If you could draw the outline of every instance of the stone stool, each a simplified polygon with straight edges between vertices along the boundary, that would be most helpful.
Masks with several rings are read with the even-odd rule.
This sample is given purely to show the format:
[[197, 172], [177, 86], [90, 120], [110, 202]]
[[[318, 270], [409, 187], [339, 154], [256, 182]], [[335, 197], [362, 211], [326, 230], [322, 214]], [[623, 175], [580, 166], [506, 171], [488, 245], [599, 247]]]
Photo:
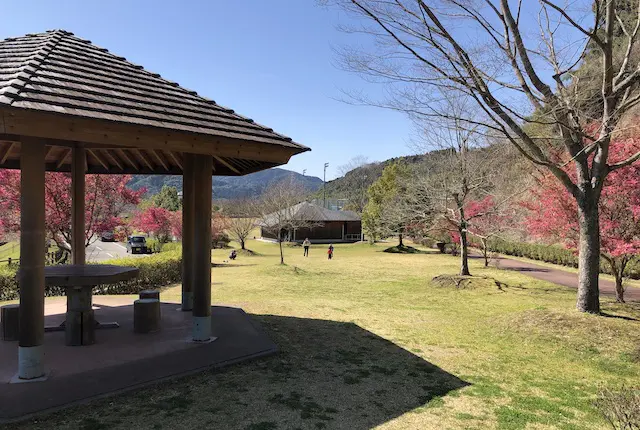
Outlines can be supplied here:
[[4, 341], [15, 341], [19, 340], [19, 304], [12, 304], [10, 305], [6, 305], [1, 308], [1, 312], [2, 332]]
[[160, 319], [161, 315], [160, 310], [160, 303], [158, 299], [144, 298], [146, 299], [139, 299], [134, 302], [134, 333], [150, 333], [158, 331], [160, 328]]
[[155, 299], [160, 300], [160, 291], [158, 290], [153, 290], [147, 289], [149, 290], [144, 290], [139, 293], [139, 298], [142, 299]]

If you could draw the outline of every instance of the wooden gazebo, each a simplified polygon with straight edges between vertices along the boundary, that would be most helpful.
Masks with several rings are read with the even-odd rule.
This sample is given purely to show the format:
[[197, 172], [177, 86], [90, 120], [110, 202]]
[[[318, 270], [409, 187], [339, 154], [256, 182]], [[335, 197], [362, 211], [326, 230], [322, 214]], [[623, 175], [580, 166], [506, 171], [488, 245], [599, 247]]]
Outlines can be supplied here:
[[44, 375], [44, 264], [45, 220], [44, 195], [45, 171], [71, 172], [73, 204], [72, 214], [73, 244], [73, 264], [84, 264], [84, 204], [85, 174], [183, 174], [183, 287], [182, 310], [193, 312], [193, 340], [206, 341], [211, 337], [211, 227], [212, 175], [242, 175], [287, 163], [291, 156], [309, 149], [212, 101], [144, 69], [63, 29], [0, 40], [0, 168], [21, 169], [21, 234], [19, 367], [18, 376], [22, 379], [34, 379]]

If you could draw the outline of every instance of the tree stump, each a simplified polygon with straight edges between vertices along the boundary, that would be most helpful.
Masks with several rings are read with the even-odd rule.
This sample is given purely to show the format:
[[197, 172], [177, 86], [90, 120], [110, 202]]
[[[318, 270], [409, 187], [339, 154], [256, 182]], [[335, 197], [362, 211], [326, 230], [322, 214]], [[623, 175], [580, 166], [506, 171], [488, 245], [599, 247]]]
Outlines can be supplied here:
[[147, 298], [134, 301], [134, 333], [150, 333], [158, 331], [160, 328], [160, 303], [158, 299], [153, 299]]
[[19, 304], [13, 304], [1, 307], [1, 316], [3, 339], [5, 341], [15, 341], [19, 340]]
[[155, 299], [160, 300], [160, 291], [158, 290], [153, 290], [147, 289], [149, 290], [144, 290], [139, 293], [139, 298], [142, 299]]

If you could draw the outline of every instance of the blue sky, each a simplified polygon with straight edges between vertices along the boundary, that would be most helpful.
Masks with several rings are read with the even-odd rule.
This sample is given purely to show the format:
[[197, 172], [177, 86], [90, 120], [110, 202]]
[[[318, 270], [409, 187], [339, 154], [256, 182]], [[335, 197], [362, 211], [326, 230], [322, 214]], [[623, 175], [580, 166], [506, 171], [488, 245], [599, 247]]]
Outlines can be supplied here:
[[60, 28], [70, 31], [129, 60], [231, 108], [312, 148], [312, 152], [294, 157], [285, 168], [321, 177], [324, 162], [330, 162], [327, 179], [337, 176], [337, 167], [357, 155], [366, 155], [372, 162], [411, 153], [408, 143], [413, 130], [410, 122], [400, 114], [372, 107], [352, 106], [336, 100], [341, 97], [341, 90], [363, 90], [376, 94], [381, 88], [363, 82], [361, 78], [338, 69], [335, 65], [336, 55], [332, 49], [354, 41], [335, 27], [347, 19], [337, 11], [319, 7], [314, 0], [183, 1], [179, 2], [140, 0], [133, 1], [41, 0], [2, 0], [3, 23], [0, 29], [0, 38]]

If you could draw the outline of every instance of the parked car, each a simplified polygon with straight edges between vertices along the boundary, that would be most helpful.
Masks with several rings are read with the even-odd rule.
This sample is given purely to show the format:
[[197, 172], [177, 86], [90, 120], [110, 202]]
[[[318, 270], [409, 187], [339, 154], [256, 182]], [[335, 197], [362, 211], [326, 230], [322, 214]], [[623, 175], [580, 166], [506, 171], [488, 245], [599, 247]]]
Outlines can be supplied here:
[[147, 253], [148, 249], [145, 236], [130, 236], [127, 241], [126, 248], [126, 252], [129, 253], [129, 252], [133, 254], [138, 253]]
[[103, 242], [112, 242], [115, 240], [115, 236], [113, 232], [111, 231], [105, 231], [100, 234], [100, 240]]

